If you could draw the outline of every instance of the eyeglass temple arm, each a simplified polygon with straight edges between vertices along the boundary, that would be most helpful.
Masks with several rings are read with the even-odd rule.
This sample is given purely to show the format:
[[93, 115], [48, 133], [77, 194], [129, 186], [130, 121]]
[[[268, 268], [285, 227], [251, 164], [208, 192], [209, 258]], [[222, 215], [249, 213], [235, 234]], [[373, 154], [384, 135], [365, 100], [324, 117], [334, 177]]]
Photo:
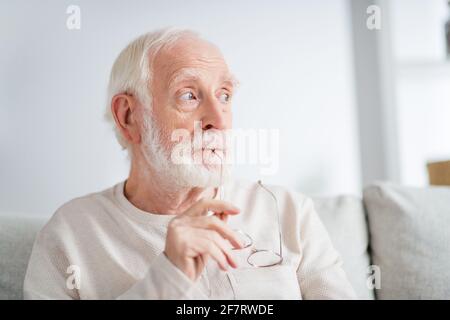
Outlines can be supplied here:
[[283, 257], [282, 250], [282, 242], [281, 227], [279, 210], [277, 198], [276, 197], [272, 191], [263, 185], [261, 180], [258, 180], [258, 184], [265, 190], [270, 194], [275, 201], [277, 213], [277, 218], [279, 237], [279, 248], [280, 256]]
[[219, 154], [215, 152], [215, 149], [213, 149], [213, 154], [217, 157], [219, 158], [220, 162], [220, 181], [218, 189], [219, 195], [219, 200], [223, 200], [224, 199], [224, 195], [223, 182], [223, 159]]
[[[258, 180], [258, 184], [265, 190], [270, 194], [275, 201], [277, 213], [277, 219], [279, 238], [279, 248], [280, 256], [283, 257], [282, 250], [282, 242], [281, 227], [279, 211], [278, 202], [276, 197], [273, 192], [263, 185], [261, 180]], [[220, 176], [219, 199], [223, 200], [223, 185], [222, 187], [223, 181], [223, 158], [220, 156], [214, 151], [213, 150], [213, 154], [217, 156], [220, 160], [221, 164], [220, 165]]]

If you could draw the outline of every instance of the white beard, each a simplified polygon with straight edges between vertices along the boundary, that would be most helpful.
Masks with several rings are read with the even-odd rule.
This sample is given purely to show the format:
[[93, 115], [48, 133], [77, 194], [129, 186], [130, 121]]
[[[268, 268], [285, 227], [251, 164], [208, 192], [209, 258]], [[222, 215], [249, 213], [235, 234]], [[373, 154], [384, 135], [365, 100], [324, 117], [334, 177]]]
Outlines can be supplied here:
[[[171, 186], [180, 188], [189, 187], [198, 187], [202, 188], [217, 187], [227, 182], [231, 176], [231, 165], [227, 164], [225, 160], [221, 160], [222, 156], [214, 160], [210, 160], [214, 165], [207, 166], [203, 163], [192, 163], [192, 157], [181, 164], [174, 163], [171, 159], [172, 146], [170, 148], [170, 134], [166, 134], [163, 129], [156, 125], [150, 111], [145, 110], [143, 114], [142, 147], [142, 151], [146, 160], [148, 165], [163, 179]], [[212, 151], [204, 151], [203, 154], [207, 153]], [[213, 154], [208, 156], [216, 156]]]

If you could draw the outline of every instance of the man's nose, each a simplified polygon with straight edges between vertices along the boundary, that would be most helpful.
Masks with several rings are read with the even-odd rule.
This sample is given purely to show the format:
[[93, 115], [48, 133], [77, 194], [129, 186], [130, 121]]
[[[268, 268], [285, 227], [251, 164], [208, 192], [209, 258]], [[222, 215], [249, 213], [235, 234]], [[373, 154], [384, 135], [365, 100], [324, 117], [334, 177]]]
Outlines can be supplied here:
[[204, 113], [202, 118], [202, 122], [203, 130], [214, 129], [223, 130], [228, 129], [229, 123], [228, 124], [230, 115], [229, 106], [221, 103], [213, 98], [208, 98], [204, 103]]

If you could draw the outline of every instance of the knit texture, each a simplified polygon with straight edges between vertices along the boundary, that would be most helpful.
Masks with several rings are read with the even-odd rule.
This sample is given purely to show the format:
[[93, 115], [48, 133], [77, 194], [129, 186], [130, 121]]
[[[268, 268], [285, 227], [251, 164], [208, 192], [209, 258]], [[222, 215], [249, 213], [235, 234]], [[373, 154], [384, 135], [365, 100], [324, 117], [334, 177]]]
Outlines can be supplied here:
[[[224, 200], [229, 201], [241, 209], [241, 213], [228, 219], [228, 224], [234, 229], [239, 229], [253, 237], [253, 247], [243, 250], [233, 250], [239, 263], [239, 268], [225, 272], [221, 271], [213, 260], [209, 260], [203, 275], [193, 282], [163, 254], [168, 223], [175, 215], [152, 214], [138, 209], [127, 200], [123, 193], [124, 181], [106, 190], [75, 199], [61, 206], [39, 233], [34, 245], [24, 282], [24, 298], [29, 299], [350, 299], [355, 298], [354, 292], [342, 268], [342, 261], [317, 215], [312, 202], [308, 197], [276, 186], [266, 186], [275, 194], [277, 202], [257, 184], [232, 181], [224, 186]], [[269, 250], [279, 253], [279, 235], [277, 219], [277, 204], [281, 225], [283, 261], [281, 265], [263, 268], [254, 268], [248, 264], [247, 259], [253, 248]]]

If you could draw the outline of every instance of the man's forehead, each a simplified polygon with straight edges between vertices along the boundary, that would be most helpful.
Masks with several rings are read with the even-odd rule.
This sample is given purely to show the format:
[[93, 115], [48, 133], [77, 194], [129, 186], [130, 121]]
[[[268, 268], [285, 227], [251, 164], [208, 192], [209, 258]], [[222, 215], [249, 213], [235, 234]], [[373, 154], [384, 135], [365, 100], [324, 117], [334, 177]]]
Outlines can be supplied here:
[[187, 37], [189, 38], [180, 39], [171, 45], [161, 49], [157, 54], [153, 62], [153, 70], [157, 72], [167, 80], [173, 81], [185, 78], [197, 79], [203, 77], [211, 75], [219, 76], [224, 79], [229, 78], [233, 78], [228, 70], [227, 64], [220, 50], [214, 45], [202, 39]]
[[[188, 81], [190, 80], [197, 81], [208, 76], [213, 71], [203, 68], [185, 67], [180, 69], [179, 69], [172, 73], [169, 79], [169, 85], [172, 85], [182, 81]], [[220, 70], [214, 71], [220, 82], [230, 82], [230, 85], [237, 86], [238, 82], [234, 75], [229, 72], [227, 69]]]

